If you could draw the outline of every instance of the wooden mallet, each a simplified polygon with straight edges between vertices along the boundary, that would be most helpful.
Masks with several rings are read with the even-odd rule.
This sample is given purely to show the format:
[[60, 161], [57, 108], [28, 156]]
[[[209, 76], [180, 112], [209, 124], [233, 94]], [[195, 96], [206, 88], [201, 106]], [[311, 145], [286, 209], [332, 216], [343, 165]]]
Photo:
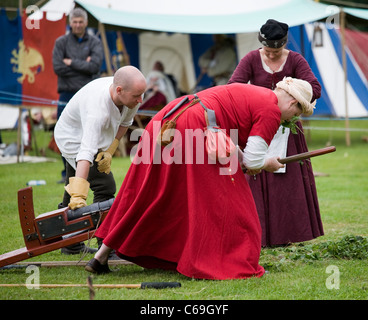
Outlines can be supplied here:
[[329, 146], [331, 147], [327, 147], [319, 149], [298, 154], [286, 157], [278, 160], [279, 162], [283, 164], [287, 164], [293, 162], [301, 161], [309, 158], [326, 154], [337, 151], [335, 146]]
[[[280, 163], [285, 164], [300, 161], [311, 158], [312, 157], [318, 156], [337, 151], [335, 146], [329, 146], [331, 147], [327, 147], [306, 152], [294, 155], [279, 159], [278, 160]], [[245, 168], [241, 170], [245, 173], [248, 170]], [[242, 154], [239, 148], [239, 153], [242, 158]]]

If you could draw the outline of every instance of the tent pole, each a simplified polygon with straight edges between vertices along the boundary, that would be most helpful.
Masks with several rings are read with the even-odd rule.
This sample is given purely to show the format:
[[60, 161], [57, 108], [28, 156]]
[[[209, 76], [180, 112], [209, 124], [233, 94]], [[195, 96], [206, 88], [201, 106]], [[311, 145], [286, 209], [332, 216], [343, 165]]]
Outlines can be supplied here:
[[122, 38], [122, 33], [120, 31], [116, 33], [118, 34], [117, 35], [118, 39], [121, 46], [121, 50], [123, 53], [123, 65], [130, 65], [130, 57], [126, 49], [126, 48], [123, 37]]
[[350, 135], [349, 128], [349, 122], [348, 107], [347, 86], [347, 65], [346, 61], [345, 42], [345, 13], [341, 7], [340, 12], [340, 23], [341, 37], [342, 59], [343, 66], [344, 72], [344, 87], [345, 109], [345, 127], [346, 131], [345, 135], [346, 145], [349, 146], [351, 145]]
[[22, 108], [20, 105], [18, 108], [19, 112], [18, 115], [17, 132], [17, 163], [21, 162], [20, 161], [20, 157], [22, 145], [21, 146], [22, 137], [22, 133], [21, 129], [22, 123]]
[[[20, 105], [19, 107], [18, 121], [17, 134], [17, 163], [21, 162], [20, 161], [20, 156], [22, 145], [21, 146], [22, 136], [21, 128], [22, 124], [22, 108]], [[23, 5], [23, 1], [21, 0], [18, 1], [19, 13], [22, 18]]]
[[304, 24], [303, 24], [299, 26], [300, 37], [301, 41], [300, 40], [301, 44], [301, 52], [300, 52], [303, 57], [305, 58], [305, 54], [304, 39]]
[[[113, 72], [111, 64], [110, 57], [111, 57], [109, 48], [107, 42], [105, 29], [104, 24], [99, 21], [98, 24], [98, 29], [101, 36], [101, 39], [103, 44], [105, 57], [106, 66], [108, 75], [111, 76], [113, 75]], [[125, 138], [123, 137], [120, 142], [121, 146], [119, 144], [119, 149], [122, 153], [124, 157], [127, 155]]]
[[99, 34], [100, 32], [102, 42], [103, 44], [105, 59], [106, 64], [107, 72], [109, 76], [112, 76], [113, 74], [110, 58], [110, 53], [109, 48], [107, 42], [105, 30], [104, 25], [99, 20], [98, 24]]

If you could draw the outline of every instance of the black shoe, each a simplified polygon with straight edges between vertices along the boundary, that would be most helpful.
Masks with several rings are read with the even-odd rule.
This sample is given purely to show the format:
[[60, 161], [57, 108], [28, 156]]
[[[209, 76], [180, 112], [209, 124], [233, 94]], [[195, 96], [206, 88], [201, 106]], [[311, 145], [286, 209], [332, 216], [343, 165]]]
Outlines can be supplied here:
[[83, 253], [91, 253], [93, 254], [97, 252], [97, 249], [88, 247], [82, 242], [61, 248], [61, 252], [62, 254], [71, 255]]
[[97, 260], [94, 258], [93, 258], [86, 264], [85, 269], [86, 271], [97, 274], [103, 274], [111, 272], [111, 271], [109, 268], [107, 263], [103, 265]]

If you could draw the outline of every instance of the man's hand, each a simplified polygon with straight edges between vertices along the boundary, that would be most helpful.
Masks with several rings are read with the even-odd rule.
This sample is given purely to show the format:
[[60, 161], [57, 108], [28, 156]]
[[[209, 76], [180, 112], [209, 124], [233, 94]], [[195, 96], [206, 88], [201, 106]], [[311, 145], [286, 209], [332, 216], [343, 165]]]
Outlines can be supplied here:
[[112, 157], [116, 150], [119, 144], [119, 140], [118, 139], [114, 139], [114, 140], [108, 149], [99, 153], [98, 154], [95, 160], [97, 162], [98, 166], [98, 171], [101, 172], [105, 172], [103, 173], [109, 174], [111, 170], [111, 165]]
[[[72, 59], [68, 58], [64, 58], [63, 61], [64, 64], [68, 66], [70, 66], [72, 62]], [[91, 57], [89, 55], [86, 59], [87, 62], [90, 62], [91, 61]]]
[[97, 162], [98, 167], [98, 171], [102, 173], [103, 172], [107, 174], [109, 174], [111, 170], [112, 155], [108, 152], [107, 151], [103, 151], [99, 153], [98, 154], [95, 161]]
[[70, 66], [72, 62], [72, 60], [68, 58], [64, 58], [63, 61], [64, 64], [68, 66]]
[[87, 205], [86, 202], [90, 185], [88, 181], [82, 178], [78, 177], [72, 177], [70, 178], [69, 179], [69, 183], [65, 188], [65, 189], [71, 197], [69, 205], [70, 209], [74, 210], [78, 208], [84, 207]]

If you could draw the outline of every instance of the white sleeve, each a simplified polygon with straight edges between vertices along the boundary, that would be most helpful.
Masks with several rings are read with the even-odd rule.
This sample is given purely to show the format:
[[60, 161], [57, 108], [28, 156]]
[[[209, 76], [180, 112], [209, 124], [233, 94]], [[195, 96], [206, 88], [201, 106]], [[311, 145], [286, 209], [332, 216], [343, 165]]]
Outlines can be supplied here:
[[121, 120], [120, 125], [120, 126], [127, 127], [131, 126], [133, 124], [134, 118], [141, 104], [139, 103], [137, 106], [132, 109], [127, 108], [125, 105]]
[[88, 116], [82, 120], [83, 132], [82, 138], [80, 142], [80, 147], [76, 159], [77, 162], [81, 160], [88, 160], [92, 165], [95, 154], [98, 152], [99, 139], [102, 133], [103, 121], [105, 119], [97, 118], [92, 116]]
[[265, 157], [268, 147], [268, 146], [264, 139], [259, 136], [249, 136], [248, 139], [246, 146], [243, 153], [243, 164], [244, 164], [246, 168], [253, 169], [259, 169], [263, 167], [265, 162]]

